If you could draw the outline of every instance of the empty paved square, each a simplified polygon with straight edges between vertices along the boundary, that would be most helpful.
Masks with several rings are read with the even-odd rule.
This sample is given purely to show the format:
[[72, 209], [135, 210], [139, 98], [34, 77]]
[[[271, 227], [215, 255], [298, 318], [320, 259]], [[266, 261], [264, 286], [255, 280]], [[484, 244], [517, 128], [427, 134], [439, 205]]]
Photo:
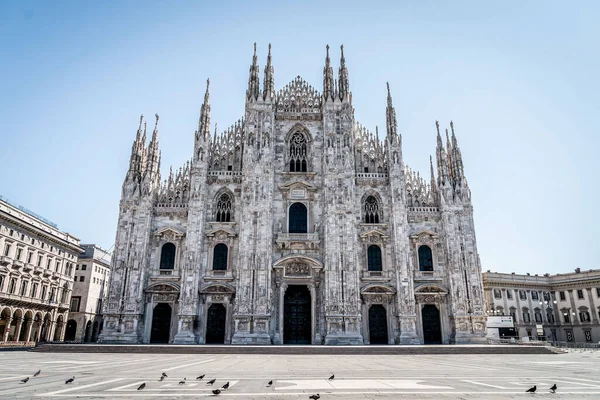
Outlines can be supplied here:
[[[230, 388], [217, 397], [225, 399], [308, 399], [309, 395], [319, 393], [322, 399], [395, 399], [399, 398], [420, 399], [482, 399], [530, 398], [525, 389], [535, 385], [539, 388], [536, 397], [568, 399], [600, 399], [600, 352], [576, 352], [554, 355], [380, 355], [376, 356], [352, 355], [225, 355], [197, 354], [191, 355], [139, 354], [45, 353], [0, 351], [0, 399], [56, 399], [60, 398], [107, 399], [161, 398], [166, 399], [213, 397], [212, 390], [229, 382]], [[558, 385], [558, 394], [551, 395], [548, 389], [554, 382]], [[65, 384], [65, 380], [74, 376], [73, 384]], [[162, 381], [158, 381], [162, 372], [169, 376]], [[38, 377], [31, 377], [38, 369], [43, 370]], [[141, 383], [147, 383], [142, 391], [136, 390]], [[207, 375], [201, 381], [194, 379], [203, 374]], [[30, 380], [23, 384], [19, 381], [28, 376]], [[217, 379], [213, 385], [206, 384], [210, 379]], [[331, 374], [335, 374], [335, 380], [327, 380]], [[272, 386], [268, 386], [269, 379], [274, 381]], [[186, 377], [186, 384], [178, 383]]]

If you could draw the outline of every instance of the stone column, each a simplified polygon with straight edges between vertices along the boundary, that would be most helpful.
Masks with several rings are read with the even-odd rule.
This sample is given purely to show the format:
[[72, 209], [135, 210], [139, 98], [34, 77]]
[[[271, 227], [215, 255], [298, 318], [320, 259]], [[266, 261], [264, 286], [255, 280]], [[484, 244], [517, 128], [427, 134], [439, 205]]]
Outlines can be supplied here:
[[174, 337], [173, 344], [196, 344], [196, 338], [193, 331], [193, 327], [194, 315], [178, 315], [179, 318], [177, 326], [178, 328], [177, 333]]
[[4, 336], [2, 339], [2, 341], [6, 342], [8, 341], [8, 337], [10, 333], [11, 325], [12, 321], [12, 317], [8, 317], [6, 321], [6, 327], [5, 331]]
[[17, 319], [15, 334], [15, 340], [13, 341], [19, 341], [20, 337], [21, 327], [22, 329], [23, 318], [21, 318]]
[[53, 341], [54, 337], [54, 334], [56, 325], [56, 321], [52, 320], [54, 321], [51, 321], [48, 328], [47, 335], [46, 334], [47, 341]]
[[590, 306], [590, 317], [591, 323], [596, 324], [598, 324], [598, 310], [596, 309], [596, 305], [595, 305], [592, 293], [592, 288], [587, 288], [586, 291], [587, 289], [588, 298]]
[[[568, 290], [568, 294], [570, 302], [571, 307], [569, 311], [570, 315], [571, 325], [580, 325], [578, 315], [578, 311], [576, 307], [575, 298], [574, 300], [573, 290], [571, 289], [572, 290]], [[575, 312], [575, 315], [571, 314]]]
[[25, 341], [28, 342], [30, 341], [31, 332], [33, 323], [33, 320], [27, 320], [26, 325]]

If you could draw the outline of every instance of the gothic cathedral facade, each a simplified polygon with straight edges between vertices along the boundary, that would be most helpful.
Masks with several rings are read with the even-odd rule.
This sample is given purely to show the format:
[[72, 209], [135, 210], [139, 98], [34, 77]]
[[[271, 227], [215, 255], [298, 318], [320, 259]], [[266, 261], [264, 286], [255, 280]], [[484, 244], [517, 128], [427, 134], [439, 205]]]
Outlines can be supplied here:
[[327, 47], [321, 94], [299, 76], [276, 92], [270, 47], [261, 88], [255, 47], [246, 91], [245, 116], [220, 135], [211, 136], [208, 81], [194, 142], [192, 159], [161, 182], [158, 137], [158, 114], [150, 143], [146, 146], [146, 124], [140, 121], [122, 191], [109, 292], [104, 305], [104, 325], [99, 341], [107, 343], [258, 344], [375, 344], [472, 343], [484, 340], [485, 316], [481, 270], [475, 236], [471, 198], [453, 125], [444, 145], [437, 122], [436, 176], [432, 159], [429, 183], [403, 163], [402, 137], [397, 130], [396, 116], [388, 85], [385, 138], [381, 140], [356, 121], [342, 46], [339, 75], [335, 80]]

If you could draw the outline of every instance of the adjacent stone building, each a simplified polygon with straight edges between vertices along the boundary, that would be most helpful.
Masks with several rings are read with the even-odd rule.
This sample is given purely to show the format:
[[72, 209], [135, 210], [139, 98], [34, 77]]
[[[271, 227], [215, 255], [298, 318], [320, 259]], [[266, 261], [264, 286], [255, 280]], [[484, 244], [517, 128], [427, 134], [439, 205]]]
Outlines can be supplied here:
[[[524, 337], [573, 342], [600, 342], [600, 270], [582, 271], [579, 267], [572, 273], [559, 274], [529, 275], [498, 273], [489, 271], [483, 274], [487, 311], [489, 315], [503, 315], [512, 316], [519, 337]], [[537, 325], [542, 325], [544, 334], [538, 334]]]
[[85, 252], [78, 257], [75, 271], [73, 291], [70, 302], [70, 309], [64, 341], [72, 341], [95, 342], [102, 327], [102, 303], [107, 293], [110, 270], [111, 257], [108, 251], [93, 244], [81, 244]]
[[342, 49], [339, 72], [335, 80], [327, 47], [321, 93], [299, 76], [276, 92], [270, 45], [261, 89], [256, 47], [250, 69], [244, 116], [221, 134], [211, 135], [208, 81], [197, 130], [190, 138], [192, 158], [161, 181], [157, 118], [148, 146], [145, 122], [141, 118], [122, 191], [108, 297], [104, 310], [104, 329], [100, 337], [101, 342], [146, 343], [368, 344], [467, 343], [484, 340], [486, 320], [481, 273], [474, 228], [471, 195], [463, 169], [462, 158], [452, 123], [444, 144], [437, 124], [437, 147], [427, 180], [404, 164], [403, 149], [389, 87], [387, 91], [386, 130], [382, 139], [355, 119], [349, 75]]
[[24, 342], [44, 340], [62, 340], [64, 336], [77, 258], [83, 250], [79, 245], [79, 239], [67, 233], [60, 231], [56, 225], [28, 210], [0, 197], [0, 342]]

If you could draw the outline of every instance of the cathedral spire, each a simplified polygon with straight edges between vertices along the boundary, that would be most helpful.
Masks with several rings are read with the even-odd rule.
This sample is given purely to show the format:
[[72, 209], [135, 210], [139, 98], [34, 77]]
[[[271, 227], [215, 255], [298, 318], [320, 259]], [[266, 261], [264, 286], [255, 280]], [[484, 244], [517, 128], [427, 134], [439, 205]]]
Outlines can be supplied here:
[[452, 160], [453, 164], [454, 178], [456, 183], [461, 183], [464, 179], [464, 170], [461, 151], [458, 145], [454, 130], [454, 126], [452, 120], [450, 123], [451, 130], [452, 146]]
[[144, 121], [144, 117], [142, 113], [139, 120], [139, 126], [136, 134], [136, 138], [133, 143], [130, 158], [130, 162], [129, 171], [133, 173], [139, 172], [139, 161], [142, 156], [142, 150], [145, 145], [145, 141], [142, 137], [146, 129], [142, 129], [142, 125], [145, 125]]
[[326, 47], [326, 55], [325, 66], [323, 72], [323, 91], [324, 101], [329, 101], [327, 100], [333, 99], [333, 70], [331, 64], [329, 53], [329, 44]]
[[269, 101], [273, 99], [275, 94], [274, 87], [274, 70], [272, 65], [271, 46], [270, 42], [268, 46], [268, 51], [267, 64], [265, 68], [264, 75], [264, 79], [263, 86], [264, 84], [263, 99], [265, 101]]
[[430, 183], [431, 191], [434, 197], [434, 200], [437, 201], [437, 187], [434, 169], [433, 164], [432, 157], [430, 154]]
[[387, 88], [387, 103], [386, 114], [387, 134], [388, 140], [390, 143], [390, 145], [394, 145], [398, 141], [397, 124], [396, 115], [395, 110], [392, 103], [392, 99], [390, 90], [389, 83], [386, 82]]
[[341, 51], [341, 55], [339, 73], [339, 92], [340, 100], [350, 99], [350, 97], [348, 71], [346, 67], [344, 54], [343, 49], [343, 45], [340, 46]]
[[440, 187], [449, 182], [449, 168], [447, 156], [440, 133], [439, 125], [439, 121], [436, 120], [437, 139], [436, 156], [437, 165], [438, 173], [438, 182]]
[[210, 82], [207, 78], [206, 85], [206, 89], [204, 97], [204, 101], [201, 107], [201, 111], [199, 120], [198, 133], [199, 137], [203, 137], [203, 140], [207, 140], [210, 136], [210, 110], [211, 110], [209, 98], [209, 86]]
[[158, 127], [159, 115], [155, 114], [156, 119], [155, 126], [153, 132], [151, 141], [148, 147], [147, 152], [146, 174], [148, 175], [151, 185], [155, 186], [160, 183], [159, 169], [160, 161], [158, 134]]
[[256, 44], [254, 42], [254, 52], [252, 62], [250, 69], [250, 73], [249, 77], [247, 95], [247, 100], [252, 101], [258, 100], [259, 95], [260, 91], [259, 74], [259, 68], [257, 63]]

